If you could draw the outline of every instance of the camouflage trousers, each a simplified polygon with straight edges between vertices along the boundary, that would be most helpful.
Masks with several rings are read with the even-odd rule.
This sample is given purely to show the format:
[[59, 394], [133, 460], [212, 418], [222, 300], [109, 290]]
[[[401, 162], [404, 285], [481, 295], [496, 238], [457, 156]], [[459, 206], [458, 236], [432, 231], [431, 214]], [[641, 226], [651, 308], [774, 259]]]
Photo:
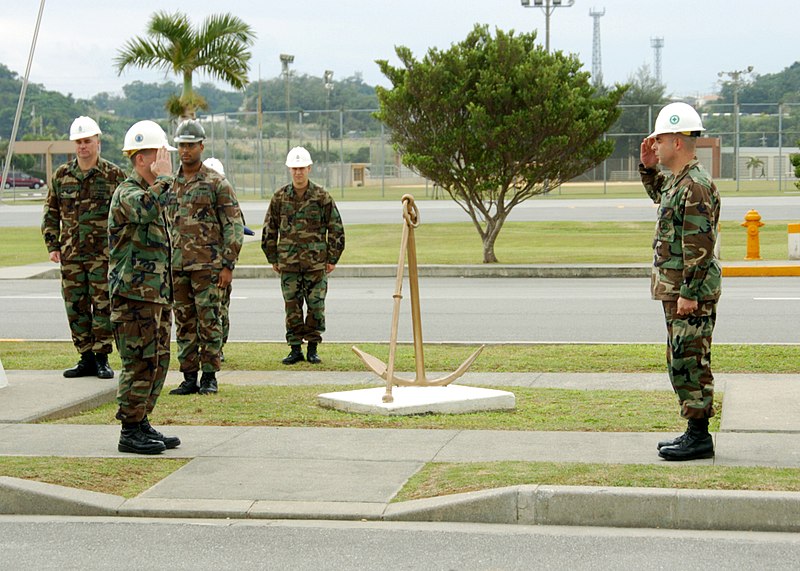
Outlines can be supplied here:
[[67, 316], [73, 343], [79, 352], [112, 353], [113, 336], [110, 318], [110, 304], [108, 286], [108, 260], [92, 260], [84, 262], [61, 262], [61, 278], [62, 296], [65, 302]]
[[203, 372], [215, 372], [220, 370], [220, 352], [222, 344], [222, 329], [220, 315], [222, 292], [217, 284], [220, 271], [208, 269], [192, 271], [174, 270], [172, 274], [173, 282], [173, 310], [175, 315], [178, 356], [181, 372], [194, 372], [202, 369]]
[[[308, 272], [281, 272], [281, 288], [285, 306], [285, 312], [286, 338], [289, 345], [300, 345], [304, 339], [309, 342], [319, 343], [322, 339], [321, 335], [325, 330], [325, 299], [327, 292], [327, 275], [324, 270]], [[303, 315], [304, 303], [307, 307], [305, 319]]]
[[223, 292], [220, 310], [220, 319], [222, 331], [222, 347], [226, 344], [228, 339], [230, 327], [229, 311], [232, 292], [232, 287], [230, 284]]
[[714, 380], [711, 368], [711, 346], [716, 317], [716, 301], [700, 302], [697, 309], [691, 315], [683, 316], [677, 315], [677, 301], [662, 301], [667, 329], [667, 343], [666, 354], [669, 377], [680, 404], [682, 418], [691, 419], [710, 418], [716, 414], [713, 406]]
[[168, 305], [159, 304], [118, 297], [113, 297], [111, 317], [117, 347], [122, 363], [122, 369], [119, 375], [116, 401], [119, 407], [115, 418], [125, 423], [141, 421], [144, 416], [151, 413], [161, 392], [168, 369], [170, 357], [171, 312]]

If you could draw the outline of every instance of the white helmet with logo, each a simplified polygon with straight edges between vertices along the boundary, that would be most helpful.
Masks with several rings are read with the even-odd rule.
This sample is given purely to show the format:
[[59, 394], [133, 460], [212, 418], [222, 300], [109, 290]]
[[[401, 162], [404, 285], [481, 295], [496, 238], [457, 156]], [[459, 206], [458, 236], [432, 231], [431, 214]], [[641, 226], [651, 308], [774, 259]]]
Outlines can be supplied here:
[[310, 154], [304, 147], [293, 147], [287, 155], [286, 166], [290, 168], [300, 168], [309, 166], [313, 164]]
[[700, 132], [705, 131], [700, 117], [696, 110], [691, 106], [682, 102], [674, 102], [663, 107], [656, 118], [654, 130], [650, 137], [667, 133], [682, 133], [688, 135], [699, 135]]
[[92, 118], [85, 116], [78, 116], [72, 123], [70, 129], [70, 140], [74, 141], [77, 140], [91, 137], [102, 133], [97, 123]]
[[224, 176], [225, 175], [223, 163], [219, 159], [211, 157], [204, 160], [203, 163], [206, 167], [215, 171]]
[[123, 152], [131, 155], [140, 150], [147, 149], [157, 149], [164, 147], [169, 151], [173, 151], [177, 150], [174, 146], [169, 145], [166, 133], [155, 121], [145, 120], [138, 122], [131, 126], [125, 136], [124, 141]]

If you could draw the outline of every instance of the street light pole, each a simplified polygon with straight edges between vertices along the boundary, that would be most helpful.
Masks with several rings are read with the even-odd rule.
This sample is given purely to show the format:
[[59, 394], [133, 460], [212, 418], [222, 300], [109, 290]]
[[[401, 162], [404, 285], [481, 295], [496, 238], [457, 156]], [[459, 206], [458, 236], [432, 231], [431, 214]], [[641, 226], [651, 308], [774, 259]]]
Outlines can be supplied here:
[[290, 148], [290, 141], [291, 137], [290, 130], [290, 116], [289, 112], [290, 102], [290, 84], [289, 79], [290, 77], [289, 64], [293, 63], [294, 59], [294, 55], [280, 54], [280, 60], [282, 64], [282, 73], [284, 76], [285, 81], [286, 117], [287, 146], [286, 150], [288, 155]]
[[326, 183], [329, 185], [328, 175], [330, 166], [329, 155], [329, 143], [330, 125], [329, 116], [331, 92], [334, 88], [333, 79], [333, 71], [329, 70], [325, 70], [323, 80], [324, 78], [324, 87], [326, 91], [325, 126], [325, 152], [326, 174]]
[[528, 8], [541, 8], [545, 15], [546, 27], [546, 50], [549, 54], [550, 48], [550, 17], [555, 9], [555, 8], [570, 7], [574, 5], [574, 0], [532, 0], [520, 0], [523, 7]]
[[739, 102], [738, 98], [739, 90], [743, 82], [742, 76], [753, 72], [753, 66], [749, 66], [743, 70], [737, 70], [729, 72], [719, 72], [718, 77], [728, 76], [733, 89], [734, 99], [734, 132], [734, 164], [733, 175], [736, 182], [736, 191], [739, 191], [740, 185], [739, 169], [740, 117]]

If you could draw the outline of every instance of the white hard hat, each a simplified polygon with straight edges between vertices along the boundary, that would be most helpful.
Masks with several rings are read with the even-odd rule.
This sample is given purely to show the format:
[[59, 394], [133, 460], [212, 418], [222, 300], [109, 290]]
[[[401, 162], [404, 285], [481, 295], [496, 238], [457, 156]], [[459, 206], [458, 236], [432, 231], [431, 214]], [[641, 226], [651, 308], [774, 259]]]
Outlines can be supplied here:
[[82, 139], [101, 134], [101, 131], [98, 125], [92, 118], [85, 116], [78, 116], [72, 123], [70, 129], [70, 140], [74, 141], [77, 140]]
[[170, 151], [178, 150], [174, 147], [168, 144], [167, 136], [162, 128], [158, 124], [153, 121], [147, 120], [136, 122], [127, 132], [124, 139], [124, 145], [122, 150], [130, 155], [137, 151], [145, 149], [156, 149], [164, 147]]
[[224, 176], [225, 175], [223, 163], [219, 159], [211, 157], [204, 160], [203, 163], [206, 167], [215, 171]]
[[663, 107], [656, 118], [654, 130], [650, 137], [666, 133], [700, 134], [699, 132], [705, 131], [700, 117], [696, 110], [691, 106], [682, 102], [674, 102]]
[[286, 166], [290, 168], [300, 168], [312, 165], [313, 163], [309, 152], [304, 147], [293, 147], [287, 155]]

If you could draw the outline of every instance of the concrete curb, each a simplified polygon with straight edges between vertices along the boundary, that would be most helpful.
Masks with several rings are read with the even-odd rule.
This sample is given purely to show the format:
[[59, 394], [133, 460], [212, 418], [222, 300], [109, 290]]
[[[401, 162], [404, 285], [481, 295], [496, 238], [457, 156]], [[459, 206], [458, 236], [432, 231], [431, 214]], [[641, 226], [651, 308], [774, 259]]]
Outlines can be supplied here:
[[[492, 264], [478, 264], [474, 265], [419, 265], [419, 276], [424, 277], [447, 278], [580, 278], [645, 278], [650, 276], [652, 267], [648, 264], [571, 264], [565, 265], [535, 264], [502, 265]], [[775, 277], [800, 276], [800, 263], [784, 262], [754, 262], [722, 263], [722, 273], [723, 277]], [[396, 264], [379, 265], [339, 265], [332, 276], [344, 278], [383, 278], [396, 277]], [[60, 279], [60, 270], [56, 268], [42, 269], [38, 267], [22, 267], [0, 273], [0, 279]], [[279, 277], [268, 265], [239, 265], [235, 271], [235, 278], [240, 279], [266, 279]]]
[[500, 523], [528, 525], [556, 525], [714, 530], [792, 532], [800, 531], [800, 492], [722, 491], [642, 488], [583, 487], [524, 485], [506, 488], [413, 501], [389, 505], [384, 520]]
[[301, 502], [154, 499], [136, 498], [129, 500], [117, 496], [0, 476], [0, 513], [21, 515], [151, 517], [156, 518], [241, 519], [301, 519], [484, 523], [531, 525], [548, 525], [777, 532], [800, 532], [800, 492], [727, 491], [525, 485], [390, 504], [375, 503]]
[[115, 516], [125, 500], [121, 497], [112, 495], [5, 476], [0, 476], [0, 514], [83, 516]]

